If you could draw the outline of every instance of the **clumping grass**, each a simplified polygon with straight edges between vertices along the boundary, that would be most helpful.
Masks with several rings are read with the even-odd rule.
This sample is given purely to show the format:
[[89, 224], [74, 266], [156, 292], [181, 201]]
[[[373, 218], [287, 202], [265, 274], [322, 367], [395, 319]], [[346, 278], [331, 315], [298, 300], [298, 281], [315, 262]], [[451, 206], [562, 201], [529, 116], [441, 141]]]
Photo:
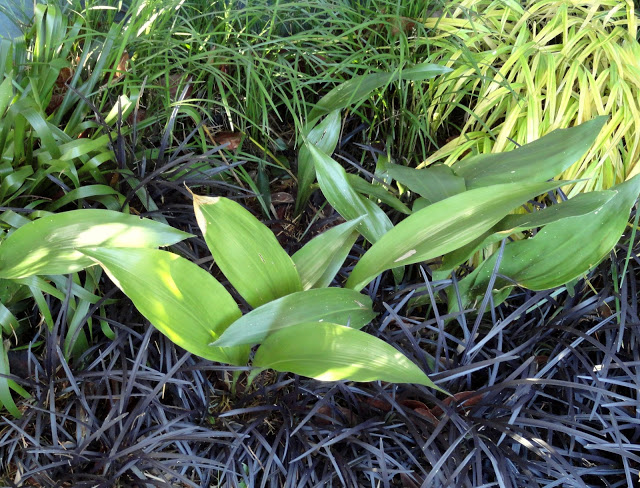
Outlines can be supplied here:
[[[505, 2], [493, 0], [473, 1], [462, 0], [448, 3], [444, 16], [427, 20], [426, 25], [434, 29], [433, 61], [445, 63], [454, 68], [447, 80], [435, 86], [431, 97], [435, 101], [428, 113], [436, 128], [454, 124], [450, 141], [422, 162], [427, 165], [437, 161], [449, 164], [470, 154], [507, 151], [535, 140], [555, 129], [574, 126], [600, 115], [610, 115], [610, 120], [591, 150], [579, 161], [562, 175], [561, 180], [589, 178], [566, 188], [569, 196], [586, 191], [606, 189], [637, 174], [640, 155], [640, 109], [636, 94], [640, 88], [640, 72], [636, 61], [640, 55], [640, 45], [636, 39], [638, 19], [632, 3], [606, 0], [582, 4], [565, 0], [550, 2], [535, 0], [524, 2]], [[462, 108], [466, 113], [461, 120], [452, 119], [452, 113]]]

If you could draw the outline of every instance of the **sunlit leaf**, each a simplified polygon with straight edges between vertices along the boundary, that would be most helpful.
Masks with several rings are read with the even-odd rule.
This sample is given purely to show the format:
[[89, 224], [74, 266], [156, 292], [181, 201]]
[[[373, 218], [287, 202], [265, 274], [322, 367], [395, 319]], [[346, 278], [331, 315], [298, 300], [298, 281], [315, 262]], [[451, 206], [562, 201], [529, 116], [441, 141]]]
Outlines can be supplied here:
[[452, 166], [454, 173], [464, 178], [468, 189], [507, 183], [545, 181], [555, 177], [581, 158], [591, 146], [608, 119], [605, 115], [568, 129], [558, 129], [535, 141], [518, 148], [513, 151], [478, 155], [458, 162]]
[[358, 225], [357, 229], [369, 242], [375, 242], [394, 226], [385, 213], [372, 201], [362, 197], [351, 187], [344, 168], [330, 157], [311, 144], [308, 148], [313, 159], [316, 169], [317, 178], [323, 193], [328, 202], [347, 220], [353, 220], [363, 216], [362, 222]]
[[584, 215], [596, 210], [613, 197], [615, 193], [607, 191], [593, 192], [578, 195], [570, 200], [546, 207], [545, 209], [525, 214], [517, 214], [507, 215], [490, 229], [469, 243], [444, 256], [442, 266], [432, 274], [435, 280], [446, 278], [452, 272], [454, 268], [467, 260], [479, 250], [503, 239], [514, 233], [539, 227], [564, 218]]
[[0, 246], [0, 278], [18, 278], [40, 274], [63, 274], [75, 272], [95, 263], [82, 254], [79, 249], [90, 247], [155, 247], [171, 245], [192, 236], [161, 223], [114, 211], [98, 209], [83, 209], [55, 214], [38, 219], [15, 230]]
[[269, 336], [258, 349], [252, 365], [259, 368], [270, 368], [277, 371], [294, 373], [324, 381], [347, 380], [365, 382], [377, 380], [396, 383], [412, 383], [424, 385], [438, 389], [426, 374], [394, 347], [375, 337], [361, 331], [333, 323], [317, 322], [301, 324], [281, 330]]
[[230, 282], [248, 303], [254, 308], [277, 298], [302, 290], [302, 286], [293, 261], [281, 247], [273, 233], [269, 229], [238, 203], [223, 197], [206, 197], [193, 195], [196, 218], [217, 265]]
[[388, 174], [394, 179], [411, 190], [413, 192], [425, 198], [431, 204], [462, 192], [466, 190], [465, 182], [464, 178], [455, 175], [452, 169], [445, 165], [441, 164], [433, 165], [423, 169], [416, 169], [394, 164], [388, 164], [386, 169]]
[[[341, 128], [340, 111], [337, 110], [330, 113], [318, 124], [306, 134], [306, 141], [316, 146], [325, 153], [329, 155], [333, 154], [337, 144]], [[305, 143], [300, 148], [298, 158], [298, 190], [295, 209], [296, 213], [300, 212], [307, 201], [312, 192], [311, 187], [316, 178], [313, 159]]]
[[83, 250], [84, 254], [96, 260], [115, 284], [129, 297], [137, 309], [161, 332], [173, 342], [191, 353], [210, 360], [237, 365], [245, 365], [250, 350], [246, 347], [222, 348], [210, 346], [228, 326], [241, 316], [241, 312], [231, 296], [217, 280], [201, 268], [185, 259], [170, 252], [152, 249], [118, 249], [96, 248]]
[[355, 228], [364, 219], [360, 217], [334, 227], [314, 238], [293, 255], [292, 259], [295, 264], [301, 280], [303, 290], [314, 288], [320, 288], [329, 286], [342, 266], [348, 254], [359, 235]]
[[[626, 182], [618, 185], [603, 193], [614, 193], [613, 197], [604, 202], [601, 206], [585, 214], [561, 219], [544, 226], [533, 238], [508, 243], [504, 249], [494, 289], [499, 290], [518, 285], [534, 290], [543, 290], [560, 286], [582, 275], [605, 258], [616, 245], [628, 223], [629, 212], [640, 193], [640, 174]], [[497, 256], [493, 255], [467, 277], [459, 283], [460, 292], [463, 297], [463, 305], [470, 303], [474, 298], [485, 293]]]
[[345, 286], [360, 290], [381, 272], [398, 266], [420, 262], [440, 256], [463, 246], [484, 233], [514, 208], [535, 196], [561, 186], [564, 182], [545, 182], [539, 183], [498, 185], [467, 191], [433, 204], [413, 214], [399, 223], [368, 250], [354, 268]]
[[216, 342], [217, 346], [229, 346], [261, 343], [268, 335], [282, 329], [306, 322], [328, 322], [346, 325], [356, 329], [360, 329], [370, 322], [376, 315], [373, 311], [371, 299], [367, 296], [351, 290], [339, 288], [320, 288], [291, 294], [263, 305], [246, 314], [231, 325]]

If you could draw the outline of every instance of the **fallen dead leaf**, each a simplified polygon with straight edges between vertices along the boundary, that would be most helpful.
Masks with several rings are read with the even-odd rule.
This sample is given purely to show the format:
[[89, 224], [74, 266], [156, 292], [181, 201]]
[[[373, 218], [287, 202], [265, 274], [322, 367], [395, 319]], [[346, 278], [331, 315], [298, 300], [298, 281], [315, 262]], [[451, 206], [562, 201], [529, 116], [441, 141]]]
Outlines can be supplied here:
[[[169, 93], [172, 100], [176, 98], [179, 89], [184, 76], [183, 74], [172, 74], [168, 76], [167, 84], [169, 88]], [[186, 81], [188, 86], [185, 98], [189, 98], [193, 90], [191, 83], [190, 85], [191, 78], [189, 77]]]
[[243, 134], [239, 132], [233, 132], [223, 131], [217, 133], [213, 136], [215, 144], [223, 145], [224, 144], [228, 144], [225, 149], [232, 151], [236, 150], [239, 146]]

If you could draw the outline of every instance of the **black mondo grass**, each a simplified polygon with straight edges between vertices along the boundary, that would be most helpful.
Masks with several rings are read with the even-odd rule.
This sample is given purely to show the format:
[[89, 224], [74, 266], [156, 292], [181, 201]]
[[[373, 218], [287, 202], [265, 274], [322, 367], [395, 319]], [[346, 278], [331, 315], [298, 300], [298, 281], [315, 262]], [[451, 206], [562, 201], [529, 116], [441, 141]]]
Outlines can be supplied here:
[[232, 368], [203, 361], [180, 350], [123, 305], [109, 320], [117, 339], [97, 343], [76, 363], [63, 362], [56, 330], [35, 339], [45, 344], [26, 352], [19, 380], [34, 396], [21, 404], [22, 419], [0, 419], [0, 454], [4, 486], [188, 486], [303, 487], [327, 486], [478, 487], [483, 486], [530, 487], [625, 487], [637, 484], [640, 465], [638, 321], [636, 257], [626, 262], [628, 244], [620, 244], [613, 258], [575, 286], [572, 296], [565, 290], [515, 293], [505, 304], [479, 318], [472, 310], [449, 322], [435, 303], [447, 282], [426, 282], [434, 300], [427, 315], [408, 307], [412, 286], [393, 294], [383, 275], [376, 292], [382, 315], [369, 329], [410, 356], [454, 396], [451, 400], [422, 387], [373, 383], [324, 383], [289, 375], [262, 373], [250, 387], [241, 378], [234, 396], [231, 391]]

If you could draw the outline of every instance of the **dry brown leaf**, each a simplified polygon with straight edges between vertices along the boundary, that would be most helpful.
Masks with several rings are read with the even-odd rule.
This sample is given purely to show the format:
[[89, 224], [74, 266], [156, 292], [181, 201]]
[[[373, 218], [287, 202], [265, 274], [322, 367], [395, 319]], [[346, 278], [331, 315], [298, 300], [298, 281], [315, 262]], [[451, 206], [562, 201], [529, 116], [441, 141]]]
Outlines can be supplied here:
[[130, 58], [127, 52], [125, 51], [122, 56], [116, 68], [116, 75], [119, 76], [124, 76], [128, 69], [129, 60]]
[[233, 132], [224, 131], [214, 134], [214, 143], [221, 145], [228, 144], [225, 149], [232, 151], [236, 150], [239, 146], [243, 134], [239, 132]]
[[[172, 74], [168, 76], [167, 82], [169, 89], [169, 93], [172, 100], [176, 98], [179, 90], [182, 91], [180, 86], [184, 76], [183, 74]], [[193, 90], [193, 88], [190, 83], [191, 79], [187, 78], [186, 82], [188, 86], [185, 98], [189, 98]]]

